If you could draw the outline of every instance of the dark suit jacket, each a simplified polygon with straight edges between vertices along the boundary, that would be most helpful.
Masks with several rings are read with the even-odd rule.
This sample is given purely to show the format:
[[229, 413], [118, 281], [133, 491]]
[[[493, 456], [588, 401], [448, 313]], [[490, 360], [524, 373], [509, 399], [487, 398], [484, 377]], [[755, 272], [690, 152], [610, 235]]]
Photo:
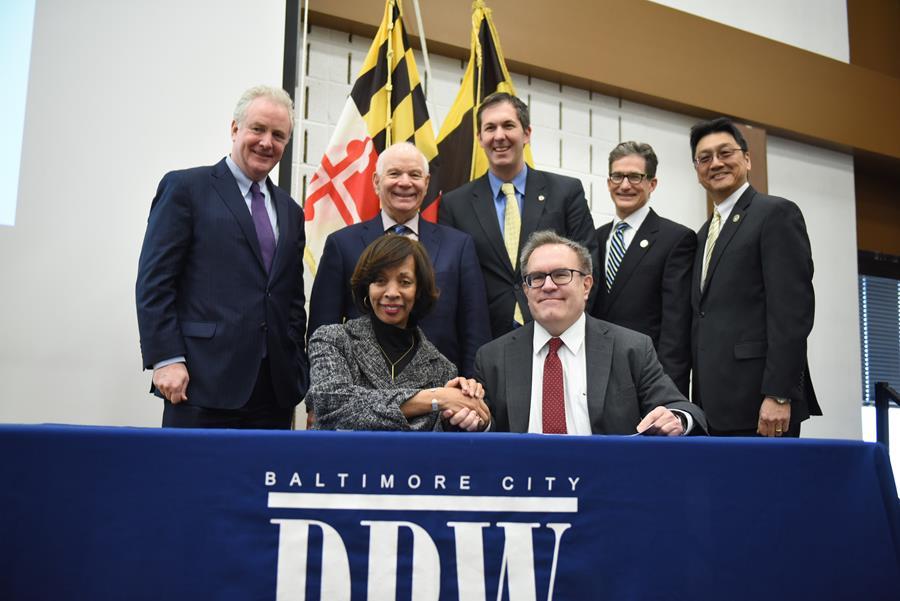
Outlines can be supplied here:
[[144, 368], [151, 368], [156, 362], [184, 355], [190, 378], [187, 390], [189, 404], [209, 408], [237, 409], [249, 401], [264, 354], [268, 356], [274, 389], [279, 405], [289, 408], [301, 401], [308, 387], [308, 363], [304, 349], [306, 315], [302, 276], [302, 259], [305, 245], [303, 211], [288, 195], [267, 179], [267, 184], [277, 212], [278, 239], [270, 275], [266, 274], [252, 217], [224, 158], [216, 165], [166, 173], [153, 200], [138, 267], [136, 301]]
[[[654, 408], [660, 405], [690, 413], [695, 423], [692, 434], [706, 433], [706, 422], [702, 410], [685, 399], [662, 369], [648, 336], [587, 316], [585, 343], [587, 370], [587, 401], [593, 434], [634, 434], [641, 419]], [[482, 347], [476, 359], [476, 377], [485, 387], [485, 399], [491, 410], [493, 431], [527, 432], [529, 427], [534, 326], [532, 322]]]
[[632, 240], [618, 270], [611, 290], [607, 291], [605, 280], [606, 258], [606, 242], [610, 234], [612, 221], [597, 230], [598, 257], [595, 263], [595, 287], [597, 291], [590, 315], [651, 336], [664, 370], [671, 378], [683, 395], [688, 396], [691, 364], [691, 350], [690, 343], [691, 325], [690, 287], [697, 236], [690, 228], [659, 216], [651, 209]]
[[760, 404], [766, 395], [791, 398], [791, 422], [796, 423], [821, 413], [808, 373], [807, 340], [814, 318], [813, 266], [809, 241], [801, 211], [792, 201], [759, 193], [750, 187], [741, 195], [727, 220], [722, 226], [711, 257], [705, 287], [700, 291], [703, 255], [709, 226], [709, 221], [700, 229], [692, 279], [692, 346], [694, 362], [693, 400], [704, 408], [711, 427], [718, 430], [748, 430], [757, 427]]
[[[473, 236], [487, 291], [492, 338], [497, 338], [512, 329], [514, 306], [517, 301], [526, 321], [532, 320], [522, 288], [522, 278], [518, 264], [511, 265], [502, 237], [488, 177], [484, 176], [444, 195], [439, 207], [439, 222], [463, 231]], [[582, 184], [578, 179], [530, 169], [527, 174], [518, 257], [522, 247], [533, 232], [541, 230], [551, 230], [583, 244], [593, 251], [595, 247], [594, 225], [585, 198]]]
[[[427, 251], [434, 267], [440, 296], [432, 311], [419, 324], [431, 343], [467, 377], [472, 376], [475, 353], [479, 347], [490, 339], [488, 316], [485, 290], [472, 238], [464, 233], [419, 219], [419, 240]], [[311, 336], [319, 326], [341, 322], [360, 315], [353, 301], [349, 280], [364, 249], [384, 233], [380, 213], [374, 219], [346, 227], [331, 234], [326, 241], [311, 293], [309, 332]]]

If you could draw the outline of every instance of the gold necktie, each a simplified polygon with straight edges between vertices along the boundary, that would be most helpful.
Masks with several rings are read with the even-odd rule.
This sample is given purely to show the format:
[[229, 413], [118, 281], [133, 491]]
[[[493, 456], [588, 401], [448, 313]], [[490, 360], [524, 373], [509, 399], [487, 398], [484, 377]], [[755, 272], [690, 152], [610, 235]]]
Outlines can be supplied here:
[[706, 241], [702, 270], [701, 285], [701, 291], [704, 289], [706, 280], [708, 267], [715, 244], [720, 231], [721, 221], [721, 217], [717, 209], [714, 209], [714, 214], [711, 220]]
[[[517, 263], [517, 257], [521, 228], [521, 219], [518, 202], [516, 197], [514, 185], [508, 182], [501, 185], [501, 190], [506, 198], [506, 204], [504, 216], [504, 243], [514, 271]], [[520, 308], [516, 302], [513, 319], [517, 322], [522, 325], [524, 321]]]

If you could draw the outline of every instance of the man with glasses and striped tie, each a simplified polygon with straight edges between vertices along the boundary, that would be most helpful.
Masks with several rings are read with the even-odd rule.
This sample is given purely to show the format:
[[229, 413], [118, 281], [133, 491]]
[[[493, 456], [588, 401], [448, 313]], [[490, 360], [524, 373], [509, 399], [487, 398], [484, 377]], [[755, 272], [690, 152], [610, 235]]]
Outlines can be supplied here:
[[813, 260], [803, 215], [795, 202], [757, 192], [747, 181], [751, 163], [746, 139], [729, 119], [720, 118], [696, 124], [691, 130], [690, 143], [698, 180], [711, 197], [715, 207], [707, 223], [699, 229], [692, 284], [693, 401], [703, 407], [708, 417], [711, 435], [799, 437], [801, 421], [821, 413], [810, 379], [807, 358], [807, 340], [814, 320]]
[[485, 345], [478, 352], [475, 363], [476, 379], [484, 385], [485, 401], [491, 409], [493, 431], [586, 435], [595, 434], [636, 434], [674, 436], [705, 433], [706, 423], [702, 410], [686, 400], [663, 370], [648, 336], [586, 315], [585, 308], [593, 283], [591, 255], [586, 247], [550, 231], [539, 231], [531, 235], [524, 247], [520, 258], [523, 274], [522, 287], [534, 320]]
[[592, 316], [650, 335], [664, 370], [686, 397], [689, 393], [691, 362], [690, 335], [690, 286], [697, 235], [691, 229], [658, 215], [648, 204], [652, 192], [656, 189], [658, 159], [650, 144], [628, 141], [619, 144], [610, 152], [608, 186], [617, 217], [597, 230], [599, 259], [597, 265], [599, 289], [590, 312]]

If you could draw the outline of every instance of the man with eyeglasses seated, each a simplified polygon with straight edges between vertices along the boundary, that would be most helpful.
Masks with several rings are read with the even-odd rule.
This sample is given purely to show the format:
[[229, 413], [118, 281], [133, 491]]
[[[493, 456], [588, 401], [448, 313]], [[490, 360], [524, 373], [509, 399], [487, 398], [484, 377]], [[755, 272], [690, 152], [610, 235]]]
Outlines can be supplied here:
[[617, 217], [597, 230], [599, 259], [596, 263], [598, 285], [590, 315], [644, 333], [651, 337], [664, 371], [671, 378], [683, 395], [688, 396], [691, 367], [690, 326], [691, 319], [690, 284], [697, 238], [693, 230], [658, 215], [648, 204], [651, 194], [656, 188], [657, 155], [649, 144], [627, 141], [619, 144], [610, 152], [608, 186]]
[[807, 358], [807, 339], [814, 320], [813, 262], [803, 214], [794, 202], [758, 192], [747, 182], [751, 164], [747, 143], [738, 128], [725, 117], [696, 124], [691, 130], [690, 143], [698, 180], [711, 196], [715, 206], [712, 216], [699, 230], [692, 282], [693, 400], [706, 411], [712, 435], [745, 436], [799, 436], [801, 421], [822, 414], [810, 381]]
[[476, 378], [484, 387], [485, 401], [491, 410], [493, 431], [563, 434], [636, 434], [675, 436], [706, 433], [706, 421], [702, 410], [686, 400], [663, 370], [648, 336], [586, 315], [585, 307], [593, 282], [591, 256], [586, 247], [550, 231], [540, 231], [532, 234], [523, 248], [520, 261], [524, 275], [522, 284], [533, 321], [483, 346], [476, 355]]

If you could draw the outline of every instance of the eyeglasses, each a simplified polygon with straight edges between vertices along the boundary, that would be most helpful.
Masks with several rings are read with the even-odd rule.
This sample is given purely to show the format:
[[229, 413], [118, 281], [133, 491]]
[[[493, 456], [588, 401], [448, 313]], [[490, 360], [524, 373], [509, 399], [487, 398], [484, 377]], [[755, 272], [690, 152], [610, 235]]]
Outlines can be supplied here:
[[695, 158], [694, 163], [697, 167], [707, 167], [712, 161], [714, 156], [721, 161], [727, 161], [738, 153], [744, 153], [743, 149], [739, 147], [725, 147], [713, 152], [701, 154]]
[[634, 172], [635, 173], [624, 173], [614, 172], [609, 175], [609, 181], [616, 185], [620, 185], [626, 178], [631, 185], [639, 185], [647, 176], [647, 174]]
[[570, 283], [576, 273], [585, 276], [589, 274], [573, 269], [561, 268], [556, 269], [549, 273], [541, 272], [535, 272], [525, 275], [523, 279], [526, 285], [530, 288], [541, 288], [545, 283], [547, 277], [549, 276], [555, 285], [560, 286]]

